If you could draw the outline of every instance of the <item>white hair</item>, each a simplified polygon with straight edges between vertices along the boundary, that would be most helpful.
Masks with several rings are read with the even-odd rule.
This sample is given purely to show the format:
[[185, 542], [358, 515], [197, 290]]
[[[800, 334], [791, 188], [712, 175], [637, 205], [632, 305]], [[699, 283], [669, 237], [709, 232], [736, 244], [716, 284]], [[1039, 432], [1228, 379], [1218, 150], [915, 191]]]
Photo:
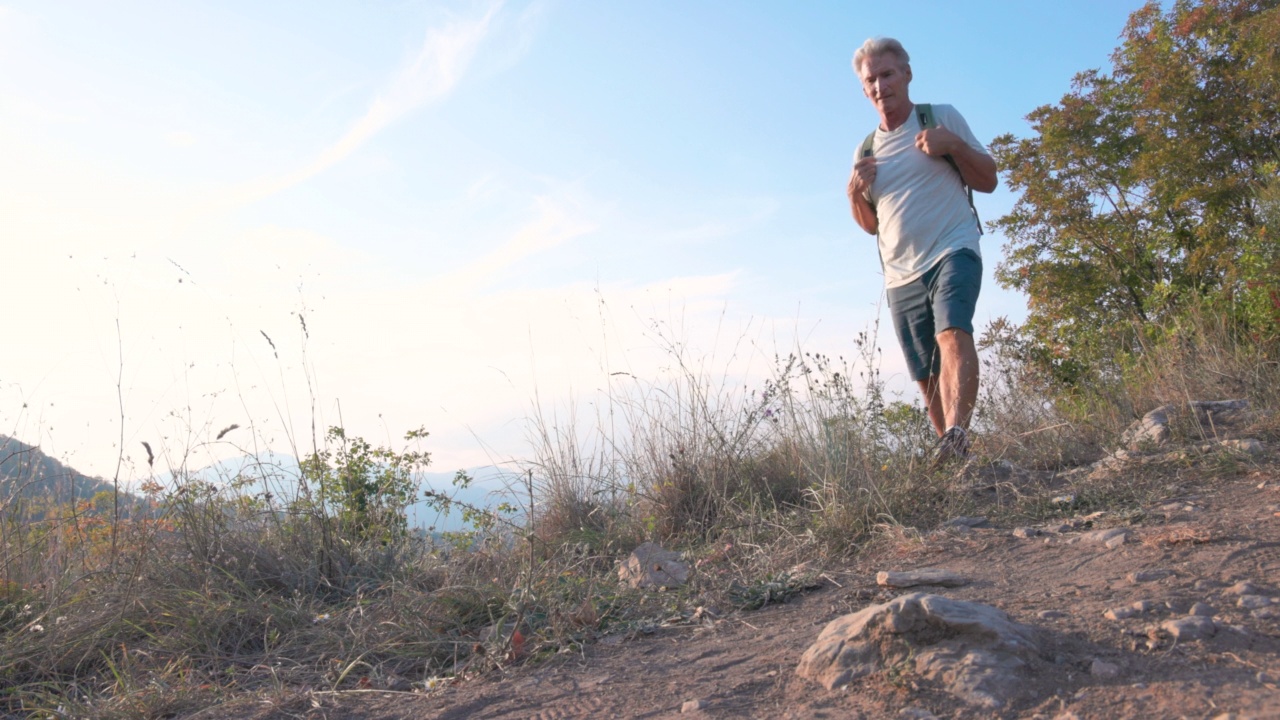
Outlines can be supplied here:
[[855, 53], [853, 57], [852, 64], [855, 73], [860, 73], [860, 67], [867, 58], [874, 55], [891, 54], [898, 58], [904, 66], [909, 66], [910, 59], [908, 54], [899, 41], [893, 38], [877, 37], [867, 39]]

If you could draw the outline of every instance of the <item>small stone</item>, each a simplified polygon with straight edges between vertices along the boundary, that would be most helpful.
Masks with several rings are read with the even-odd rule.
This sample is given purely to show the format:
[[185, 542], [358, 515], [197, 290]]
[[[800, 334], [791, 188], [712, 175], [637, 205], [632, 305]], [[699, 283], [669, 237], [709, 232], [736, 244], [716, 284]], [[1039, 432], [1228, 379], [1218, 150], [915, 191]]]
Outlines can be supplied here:
[[1014, 529], [1012, 533], [1015, 538], [1026, 539], [1037, 537], [1041, 534], [1038, 529], [1027, 527], [1020, 527], [1015, 529]]
[[1138, 571], [1131, 573], [1127, 576], [1130, 581], [1137, 584], [1157, 581], [1173, 575], [1171, 571], [1164, 569], [1151, 569], [1153, 570]]
[[1190, 615], [1195, 616], [1212, 617], [1217, 613], [1214, 607], [1202, 602], [1195, 602], [1189, 610]]
[[971, 517], [960, 516], [951, 519], [944, 523], [944, 526], [951, 527], [967, 527], [972, 528], [987, 524], [987, 518], [983, 516]]
[[1054, 716], [1053, 720], [1081, 720], [1079, 715], [1070, 711], [1066, 711]]
[[1257, 455], [1262, 453], [1264, 449], [1263, 443], [1256, 439], [1250, 438], [1244, 439], [1235, 439], [1225, 440], [1221, 442], [1222, 446], [1227, 449], [1251, 455]]
[[1198, 579], [1193, 585], [1193, 589], [1199, 592], [1205, 592], [1219, 587], [1221, 584], [1216, 581], [1208, 579]]
[[1160, 606], [1156, 601], [1148, 600], [1135, 601], [1130, 607], [1139, 613], [1147, 613], [1156, 609]]
[[1120, 672], [1120, 668], [1117, 664], [1094, 658], [1091, 664], [1090, 672], [1092, 676], [1102, 679], [1111, 679], [1117, 677]]
[[1211, 619], [1197, 616], [1191, 616], [1168, 621], [1162, 624], [1161, 628], [1168, 632], [1174, 639], [1182, 641], [1198, 640], [1212, 637], [1216, 632], [1217, 628]]
[[1235, 584], [1226, 590], [1226, 594], [1241, 595], [1239, 596], [1250, 595], [1257, 595], [1261, 593], [1260, 589], [1252, 583], [1247, 581], [1242, 581]]
[[1067, 616], [1066, 613], [1055, 610], [1045, 610], [1037, 613], [1037, 616], [1041, 619], [1050, 620], [1063, 618]]
[[697, 699], [689, 700], [684, 702], [681, 708], [681, 713], [695, 712], [703, 709], [704, 706], [702, 701]]
[[1240, 596], [1237, 605], [1242, 608], [1252, 610], [1269, 606], [1273, 604], [1271, 598], [1262, 595], [1251, 594]]
[[1072, 529], [1071, 525], [1064, 523], [1045, 528], [1047, 532], [1058, 534], [1064, 534], [1070, 532]]
[[1107, 610], [1104, 614], [1104, 618], [1111, 620], [1121, 620], [1131, 618], [1137, 615], [1138, 611], [1131, 607], [1119, 607]]
[[899, 713], [899, 717], [908, 718], [915, 720], [938, 720], [937, 716], [924, 708], [909, 707], [902, 709]]
[[1270, 673], [1263, 671], [1259, 671], [1255, 678], [1258, 683], [1263, 684], [1273, 684], [1280, 683], [1280, 674]]
[[635, 549], [627, 559], [618, 568], [619, 579], [636, 589], [651, 588], [659, 589], [679, 587], [686, 582], [690, 573], [690, 567], [679, 559], [680, 553], [668, 551], [651, 542], [645, 542]]
[[1070, 505], [1075, 503], [1077, 497], [1073, 494], [1066, 494], [1053, 497], [1051, 500], [1051, 504], [1056, 505]]
[[1127, 534], [1120, 534], [1106, 540], [1104, 544], [1109, 549], [1115, 549], [1125, 544], [1128, 538]]
[[1272, 605], [1265, 607], [1259, 608], [1252, 611], [1251, 615], [1258, 619], [1280, 619], [1280, 605]]
[[1115, 537], [1127, 535], [1130, 532], [1125, 528], [1108, 528], [1090, 532], [1083, 536], [1085, 540], [1101, 544], [1105, 543]]

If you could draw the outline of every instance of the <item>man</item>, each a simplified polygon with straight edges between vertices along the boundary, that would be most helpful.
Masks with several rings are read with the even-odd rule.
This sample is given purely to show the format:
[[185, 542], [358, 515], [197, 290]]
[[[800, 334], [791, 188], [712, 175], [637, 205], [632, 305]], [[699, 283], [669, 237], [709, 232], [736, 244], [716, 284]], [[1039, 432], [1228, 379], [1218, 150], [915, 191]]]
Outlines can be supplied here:
[[853, 67], [880, 118], [869, 153], [856, 159], [847, 189], [855, 221], [867, 232], [877, 236], [890, 309], [911, 376], [922, 390], [931, 423], [940, 438], [935, 462], [968, 457], [967, 430], [978, 393], [979, 363], [974, 343], [972, 319], [981, 282], [980, 227], [969, 202], [966, 187], [989, 194], [997, 185], [997, 166], [971, 132], [962, 116], [950, 105], [932, 105], [935, 124], [927, 130], [908, 93], [912, 74], [908, 55], [899, 42], [888, 38], [868, 39], [853, 57]]

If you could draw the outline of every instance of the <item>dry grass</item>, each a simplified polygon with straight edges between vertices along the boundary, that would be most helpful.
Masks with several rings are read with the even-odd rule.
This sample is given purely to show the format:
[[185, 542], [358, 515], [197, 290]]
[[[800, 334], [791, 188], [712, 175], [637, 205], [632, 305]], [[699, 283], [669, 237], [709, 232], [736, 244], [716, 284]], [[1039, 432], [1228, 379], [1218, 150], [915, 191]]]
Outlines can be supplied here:
[[[1148, 465], [1137, 475], [1075, 469], [1117, 447], [1120, 434], [1135, 417], [1158, 404], [1245, 397], [1256, 411], [1230, 431], [1276, 439], [1280, 371], [1264, 350], [1231, 340], [1228, 330], [1203, 317], [1152, 346], [1113, 383], [1070, 395], [1056, 394], [1018, 363], [998, 331], [990, 339], [976, 431], [979, 451], [988, 462], [1008, 461], [1024, 470], [998, 481], [927, 467], [932, 435], [920, 407], [889, 396], [879, 377], [874, 336], [864, 336], [854, 362], [805, 353], [777, 358], [772, 376], [761, 388], [746, 388], [685, 357], [683, 345], [670, 345], [675, 374], [652, 382], [620, 375], [591, 423], [538, 408], [530, 422], [531, 457], [513, 481], [512, 495], [526, 511], [514, 518], [491, 508], [469, 508], [472, 528], [444, 543], [354, 525], [303, 478], [274, 478], [303, 491], [291, 494], [261, 482], [212, 484], [185, 478], [155, 492], [147, 509], [116, 521], [89, 506], [58, 507], [13, 500], [0, 519], [0, 714], [16, 717], [170, 717], [244, 693], [288, 697], [302, 689], [424, 689], [433, 678], [472, 674], [577, 649], [603, 634], [630, 633], [779, 601], [805, 589], [822, 566], [872, 545], [881, 549], [918, 545], [921, 531], [955, 515], [977, 513], [1045, 517], [1148, 506], [1152, 499], [1176, 493], [1179, 474], [1198, 468], [1229, 474], [1247, 472], [1249, 459], [1218, 451]], [[689, 587], [661, 594], [625, 590], [616, 583], [616, 563], [643, 539], [682, 549], [696, 568]], [[1185, 529], [1145, 535], [1144, 542], [1168, 545], [1210, 541], [1203, 530]], [[1179, 426], [1175, 443], [1203, 442], [1204, 427]], [[384, 464], [406, 455], [388, 450]]]

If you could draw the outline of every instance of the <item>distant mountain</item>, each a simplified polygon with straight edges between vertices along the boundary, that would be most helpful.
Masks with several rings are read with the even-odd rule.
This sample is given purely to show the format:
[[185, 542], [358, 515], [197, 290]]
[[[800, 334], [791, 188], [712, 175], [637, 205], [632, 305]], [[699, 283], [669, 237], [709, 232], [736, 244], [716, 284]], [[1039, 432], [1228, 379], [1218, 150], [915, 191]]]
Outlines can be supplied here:
[[25, 497], [48, 497], [60, 502], [92, 498], [97, 493], [104, 490], [109, 491], [114, 489], [112, 484], [99, 478], [87, 476], [44, 454], [39, 448], [0, 434], [0, 501], [19, 493]]

